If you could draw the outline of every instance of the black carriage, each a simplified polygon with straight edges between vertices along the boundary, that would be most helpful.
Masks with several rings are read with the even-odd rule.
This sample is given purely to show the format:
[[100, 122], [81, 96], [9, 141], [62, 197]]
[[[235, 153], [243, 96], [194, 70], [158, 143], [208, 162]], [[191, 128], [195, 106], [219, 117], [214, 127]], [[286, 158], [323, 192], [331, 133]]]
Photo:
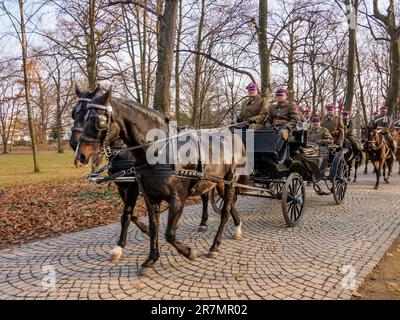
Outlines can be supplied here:
[[[337, 151], [337, 146], [331, 145], [315, 145], [307, 144], [307, 131], [299, 127], [295, 129], [287, 142], [283, 141], [279, 135], [279, 127], [270, 127], [254, 131], [254, 143], [246, 146], [247, 152], [254, 155], [254, 169], [249, 178], [248, 188], [243, 192], [239, 191], [238, 194], [277, 199], [281, 200], [284, 218], [288, 226], [293, 227], [299, 223], [304, 213], [306, 194], [305, 182], [312, 185], [315, 191], [319, 195], [333, 194], [335, 202], [339, 205], [344, 200], [347, 189], [347, 165], [343, 156], [343, 151]], [[215, 211], [219, 212], [222, 207], [222, 199], [215, 189], [210, 192], [211, 203]], [[325, 186], [328, 191], [322, 191]], [[323, 184], [322, 189], [319, 183]]]

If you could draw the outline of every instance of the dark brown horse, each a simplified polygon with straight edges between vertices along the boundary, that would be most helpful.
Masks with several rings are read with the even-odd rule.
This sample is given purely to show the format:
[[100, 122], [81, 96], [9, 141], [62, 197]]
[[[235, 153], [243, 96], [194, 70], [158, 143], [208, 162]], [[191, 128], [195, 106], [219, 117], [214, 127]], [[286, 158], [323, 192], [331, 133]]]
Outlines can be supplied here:
[[400, 134], [398, 130], [398, 129], [393, 128], [389, 130], [393, 138], [396, 143], [397, 146], [395, 154], [397, 160], [399, 165], [398, 174], [399, 176], [400, 174]]
[[365, 159], [364, 174], [368, 174], [368, 164], [369, 160], [368, 147], [368, 141], [367, 143], [368, 137], [368, 127], [362, 127], [361, 130], [361, 140], [362, 152], [364, 156]]
[[[118, 260], [122, 255], [123, 248], [125, 248], [129, 225], [131, 221], [144, 233], [149, 235], [148, 226], [140, 220], [140, 217], [136, 214], [134, 210], [139, 194], [138, 184], [135, 182], [115, 182], [119, 193], [124, 205], [123, 212], [121, 218], [121, 232], [116, 246], [111, 250], [111, 260]], [[85, 117], [87, 106], [92, 99], [100, 94], [99, 86], [94, 92], [86, 91], [81, 91], [76, 85], [76, 93], [78, 97], [77, 103], [72, 112], [72, 117], [74, 121], [71, 131], [72, 131], [71, 137], [69, 142], [72, 149], [76, 151], [80, 137], [86, 122]], [[111, 175], [123, 169], [127, 169], [127, 165], [132, 166], [135, 160], [131, 152], [125, 152], [114, 157], [108, 172]], [[201, 195], [202, 203], [202, 216], [198, 232], [205, 232], [207, 229], [209, 196], [207, 192]], [[111, 142], [110, 148], [117, 149], [123, 148], [124, 144], [122, 139], [117, 139]], [[75, 158], [75, 165], [80, 166], [80, 160]]]
[[385, 183], [389, 183], [389, 180], [393, 165], [394, 161], [394, 157], [388, 143], [384, 137], [380, 129], [375, 128], [368, 128], [367, 139], [366, 144], [368, 152], [369, 158], [374, 167], [374, 171], [376, 175], [376, 182], [375, 187], [376, 191], [379, 188], [381, 175], [382, 175], [382, 168], [383, 170], [383, 175]]
[[[168, 132], [169, 128], [165, 117], [156, 111], [145, 107], [139, 103], [118, 99], [110, 99], [110, 89], [102, 96], [95, 98], [89, 106], [86, 124], [80, 142], [76, 158], [83, 163], [87, 162], [90, 156], [100, 148], [119, 136], [128, 147], [136, 147], [130, 150], [136, 159], [136, 176], [145, 199], [148, 212], [150, 240], [150, 252], [148, 257], [142, 265], [141, 274], [145, 275], [152, 271], [154, 265], [160, 256], [158, 243], [159, 233], [160, 205], [163, 200], [169, 203], [168, 220], [165, 236], [167, 241], [175, 247], [179, 253], [190, 259], [195, 259], [197, 255], [196, 250], [177, 240], [176, 233], [187, 197], [202, 195], [216, 186], [217, 182], [206, 179], [194, 180], [186, 179], [173, 173], [182, 170], [195, 170], [199, 168], [201, 154], [218, 150], [218, 163], [204, 163], [201, 167], [202, 174], [222, 179], [234, 183], [239, 180], [239, 176], [236, 172], [237, 165], [236, 160], [244, 158], [246, 153], [242, 142], [239, 149], [232, 149], [232, 145], [220, 134], [214, 133], [210, 143], [209, 139], [199, 141], [198, 149], [185, 150], [186, 145], [178, 145], [172, 155], [178, 155], [189, 156], [190, 161], [185, 163], [179, 162], [172, 164], [153, 164], [148, 155], [163, 155], [168, 144], [164, 144], [155, 151], [151, 149], [153, 145], [148, 146], [148, 134], [155, 131], [160, 132]], [[236, 228], [236, 237], [241, 237], [241, 221], [234, 209], [234, 203], [235, 189], [232, 184], [226, 184], [224, 190], [224, 203], [221, 213], [221, 220], [219, 228], [209, 252], [209, 257], [215, 256], [221, 243], [223, 231], [228, 218], [232, 215]], [[224, 162], [225, 158], [234, 159], [229, 163]]]

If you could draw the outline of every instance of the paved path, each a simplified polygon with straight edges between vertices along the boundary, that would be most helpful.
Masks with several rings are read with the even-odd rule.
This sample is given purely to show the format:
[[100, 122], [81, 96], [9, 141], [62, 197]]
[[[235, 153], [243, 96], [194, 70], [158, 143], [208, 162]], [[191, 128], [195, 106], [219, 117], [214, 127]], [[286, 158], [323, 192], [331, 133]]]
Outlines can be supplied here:
[[[400, 231], [400, 178], [395, 176], [390, 185], [383, 185], [380, 191], [372, 190], [373, 178], [372, 174], [362, 177], [359, 183], [351, 185], [344, 205], [336, 206], [331, 195], [318, 197], [309, 189], [305, 216], [300, 225], [294, 228], [286, 228], [278, 201], [255, 198], [240, 198], [238, 208], [244, 220], [244, 238], [240, 242], [232, 239], [233, 229], [231, 221], [221, 244], [222, 254], [212, 260], [205, 257], [218, 225], [218, 216], [211, 213], [208, 232], [196, 233], [201, 211], [200, 205], [187, 207], [184, 212], [184, 220], [178, 235], [201, 252], [197, 260], [189, 261], [178, 254], [162, 237], [160, 243], [161, 256], [156, 268], [156, 273], [146, 278], [137, 276], [138, 268], [147, 255], [148, 241], [132, 226], [130, 230], [128, 245], [121, 260], [117, 262], [108, 261], [109, 253], [115, 242], [119, 231], [119, 223], [48, 239], [0, 251], [0, 299], [255, 299], [347, 299], [351, 297], [351, 293], [377, 263]], [[55, 281], [48, 277], [55, 275]]]

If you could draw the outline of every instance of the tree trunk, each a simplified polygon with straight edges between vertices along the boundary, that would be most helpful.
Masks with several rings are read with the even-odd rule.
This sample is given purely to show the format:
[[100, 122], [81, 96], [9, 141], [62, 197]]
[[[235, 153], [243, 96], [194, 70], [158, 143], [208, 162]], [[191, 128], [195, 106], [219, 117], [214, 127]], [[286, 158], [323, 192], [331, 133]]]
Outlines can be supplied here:
[[[195, 67], [194, 84], [193, 107], [193, 111], [191, 120], [191, 124], [195, 127], [198, 121], [197, 117], [199, 108], [203, 107], [200, 104], [200, 78], [202, 70], [201, 56], [198, 53], [195, 57]], [[205, 10], [205, 0], [201, 0], [201, 14], [200, 18], [195, 51], [201, 52], [202, 48], [202, 35], [204, 26]], [[201, 123], [198, 124], [201, 125]]]
[[57, 67], [56, 71], [57, 73], [57, 80], [55, 84], [56, 88], [56, 126], [55, 128], [57, 144], [57, 152], [60, 153], [64, 153], [64, 149], [62, 137], [63, 133], [62, 126], [62, 117], [61, 96], [61, 74], [60, 65], [58, 59], [56, 59], [56, 63]]
[[24, 0], [18, 0], [19, 4], [20, 18], [21, 40], [22, 60], [23, 64], [24, 84], [26, 105], [27, 109], [28, 123], [31, 140], [34, 166], [34, 172], [40, 172], [39, 165], [37, 158], [36, 133], [33, 125], [33, 121], [30, 92], [30, 82], [28, 70], [27, 59], [28, 61], [27, 52], [27, 45], [25, 28], [24, 9]]
[[391, 60], [390, 79], [390, 83], [385, 104], [389, 107], [389, 113], [393, 113], [396, 110], [400, 110], [400, 51], [400, 31], [397, 39], [393, 36], [391, 39]]
[[387, 15], [383, 15], [379, 10], [378, 5], [378, 1], [374, 0], [373, 5], [374, 17], [378, 20], [384, 25], [390, 40], [390, 83], [387, 92], [385, 104], [389, 109], [389, 114], [392, 114], [395, 110], [400, 108], [400, 76], [399, 78], [400, 70], [400, 26], [396, 25], [396, 20], [395, 11], [394, 0], [389, 0], [389, 5], [387, 11]]
[[96, 86], [97, 78], [97, 57], [96, 40], [95, 36], [96, 30], [95, 31], [96, 19], [96, 0], [89, 0], [89, 11], [88, 13], [89, 17], [88, 22], [89, 20], [89, 35], [87, 45], [87, 62], [88, 84], [89, 90], [91, 91], [95, 90]]
[[262, 93], [269, 103], [270, 91], [270, 53], [268, 47], [267, 37], [268, 15], [268, 0], [259, 0], [259, 19], [257, 31], [258, 31], [258, 44], [260, 65], [261, 87], [261, 91]]
[[175, 115], [177, 124], [179, 125], [181, 116], [180, 113], [180, 58], [180, 44], [182, 31], [183, 13], [182, 11], [183, 7], [183, 1], [179, 0], [179, 16], [178, 20], [177, 41], [176, 45], [175, 62]]
[[357, 31], [356, 27], [358, 11], [359, 0], [354, 0], [354, 4], [355, 5], [351, 6], [351, 0], [345, 0], [345, 4], [347, 7], [347, 14], [349, 15], [352, 6], [354, 10], [354, 14], [355, 20], [349, 18], [348, 24], [349, 28], [349, 49], [347, 65], [347, 74], [346, 72], [347, 80], [346, 95], [345, 100], [344, 111], [351, 111], [354, 94], [355, 72], [355, 63], [356, 41], [356, 31]]
[[163, 16], [159, 17], [160, 27], [160, 33], [158, 38], [157, 53], [158, 58], [156, 76], [155, 92], [154, 97], [153, 107], [166, 115], [169, 115], [170, 109], [170, 84], [173, 61], [173, 54], [175, 42], [177, 12], [178, 6], [178, 0], [165, 0], [165, 7]]
[[360, 97], [363, 115], [364, 125], [366, 126], [368, 125], [367, 108], [365, 101], [363, 85], [362, 86], [361, 75], [361, 70], [359, 57], [358, 48], [356, 45], [356, 57], [358, 73], [357, 75], [359, 88], [360, 92]]
[[137, 74], [135, 56], [135, 45], [133, 39], [132, 31], [133, 28], [130, 22], [130, 21], [126, 8], [126, 6], [122, 6], [122, 15], [124, 26], [125, 36], [128, 52], [131, 62], [133, 78], [136, 94], [136, 100], [140, 103], [142, 103], [142, 101], [139, 83]]

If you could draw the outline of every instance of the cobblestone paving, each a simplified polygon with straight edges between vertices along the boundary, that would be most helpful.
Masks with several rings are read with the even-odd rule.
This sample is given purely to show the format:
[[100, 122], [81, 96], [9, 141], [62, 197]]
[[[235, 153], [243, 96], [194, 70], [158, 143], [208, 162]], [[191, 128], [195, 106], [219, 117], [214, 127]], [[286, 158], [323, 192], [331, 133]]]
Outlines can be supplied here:
[[[217, 214], [211, 213], [208, 231], [204, 233], [197, 233], [197, 227], [200, 220], [201, 206], [196, 205], [185, 208], [182, 226], [178, 232], [178, 237], [189, 243], [201, 252], [198, 259], [193, 261], [185, 259], [161, 237], [160, 244], [161, 255], [154, 274], [145, 278], [137, 276], [138, 267], [146, 258], [149, 245], [147, 239], [134, 226], [130, 227], [127, 245], [119, 262], [108, 261], [109, 253], [117, 239], [120, 227], [116, 224], [52, 238], [0, 251], [0, 299], [347, 299], [351, 297], [351, 293], [377, 263], [400, 231], [400, 177], [394, 176], [390, 185], [383, 184], [379, 191], [372, 190], [374, 177], [370, 174], [360, 177], [358, 184], [351, 184], [344, 204], [340, 206], [335, 205], [332, 196], [318, 196], [308, 187], [306, 213], [300, 225], [294, 228], [286, 228], [279, 202], [260, 198], [241, 197], [237, 205], [244, 222], [242, 241], [232, 240], [233, 224], [230, 220], [221, 247], [222, 253], [212, 260], [205, 257], [217, 229], [219, 220]], [[55, 283], [48, 279], [48, 275], [55, 275]]]

